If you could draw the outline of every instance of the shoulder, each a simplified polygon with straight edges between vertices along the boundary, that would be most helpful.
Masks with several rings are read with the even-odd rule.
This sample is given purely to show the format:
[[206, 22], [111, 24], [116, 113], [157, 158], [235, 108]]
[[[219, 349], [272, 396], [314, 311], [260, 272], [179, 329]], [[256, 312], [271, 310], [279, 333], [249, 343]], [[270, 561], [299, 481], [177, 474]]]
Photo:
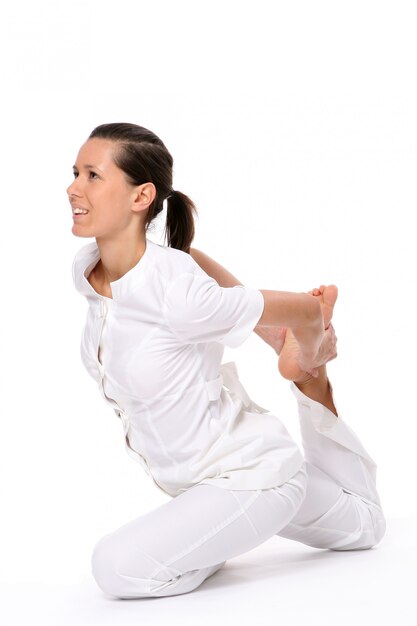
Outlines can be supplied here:
[[154, 260], [155, 266], [159, 273], [167, 280], [169, 285], [174, 280], [183, 274], [206, 274], [190, 254], [181, 250], [152, 242], [154, 253]]

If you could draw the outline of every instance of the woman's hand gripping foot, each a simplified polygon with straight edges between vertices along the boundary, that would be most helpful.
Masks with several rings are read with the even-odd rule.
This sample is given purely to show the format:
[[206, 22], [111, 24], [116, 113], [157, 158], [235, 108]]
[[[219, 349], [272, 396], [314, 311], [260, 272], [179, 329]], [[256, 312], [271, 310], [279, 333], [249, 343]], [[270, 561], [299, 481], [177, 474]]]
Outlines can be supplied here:
[[[303, 383], [318, 377], [318, 368], [316, 367], [306, 371], [301, 368], [299, 364], [299, 358], [301, 354], [300, 348], [290, 328], [286, 329], [285, 340], [279, 355], [278, 366], [278, 370], [283, 377], [298, 383]], [[336, 343], [337, 339], [331, 321], [335, 304], [338, 296], [338, 288], [334, 285], [321, 285], [320, 288], [315, 288], [307, 293], [318, 298], [321, 304], [325, 331], [322, 346], [330, 350], [330, 354], [325, 363], [337, 357], [336, 348]]]

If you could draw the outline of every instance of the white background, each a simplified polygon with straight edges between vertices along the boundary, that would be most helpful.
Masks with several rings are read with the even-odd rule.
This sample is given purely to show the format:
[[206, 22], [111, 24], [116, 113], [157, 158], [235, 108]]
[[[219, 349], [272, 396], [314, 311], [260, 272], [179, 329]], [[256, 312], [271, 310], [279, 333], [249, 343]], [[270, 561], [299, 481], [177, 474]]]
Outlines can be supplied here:
[[[121, 425], [110, 407], [106, 406], [79, 359], [79, 343], [87, 305], [72, 284], [71, 266], [76, 250], [89, 241], [72, 235], [72, 217], [66, 195], [78, 149], [96, 124], [126, 120], [149, 128], [163, 140], [174, 158], [174, 187], [190, 196], [200, 210], [193, 245], [209, 254], [250, 287], [304, 292], [324, 283], [334, 283], [340, 288], [333, 321], [338, 338], [338, 358], [327, 366], [340, 415], [350, 424], [378, 465], [378, 487], [387, 518], [411, 518], [417, 515], [415, 494], [416, 382], [416, 348], [415, 229], [417, 145], [416, 32], [415, 3], [402, 1], [226, 2], [139, 2], [92, 0], [65, 1], [17, 2], [1, 9], [1, 241], [0, 260], [1, 286], [0, 581], [74, 582], [80, 574], [89, 576], [91, 548], [102, 535], [171, 498], [163, 495], [125, 452]], [[254, 333], [238, 351], [226, 349], [224, 361], [236, 359], [243, 384], [253, 399], [279, 416], [299, 443], [296, 401], [276, 368], [276, 355]], [[163, 222], [148, 236], [163, 244]]]

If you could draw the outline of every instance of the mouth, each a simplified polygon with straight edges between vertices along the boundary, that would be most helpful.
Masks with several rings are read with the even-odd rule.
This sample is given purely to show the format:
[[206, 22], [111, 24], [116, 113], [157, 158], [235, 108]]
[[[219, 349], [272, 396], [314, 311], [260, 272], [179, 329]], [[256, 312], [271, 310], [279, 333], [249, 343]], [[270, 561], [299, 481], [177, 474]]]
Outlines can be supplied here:
[[72, 209], [73, 218], [76, 220], [78, 220], [86, 215], [88, 215], [89, 211], [85, 209], [81, 209], [77, 207], [76, 207]]

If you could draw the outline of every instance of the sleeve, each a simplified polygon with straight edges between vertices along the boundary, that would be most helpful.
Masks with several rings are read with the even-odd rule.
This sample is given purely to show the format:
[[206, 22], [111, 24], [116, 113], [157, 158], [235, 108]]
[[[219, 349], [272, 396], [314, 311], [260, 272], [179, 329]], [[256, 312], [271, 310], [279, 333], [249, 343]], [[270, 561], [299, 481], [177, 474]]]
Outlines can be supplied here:
[[167, 323], [174, 334], [184, 343], [218, 342], [232, 348], [240, 346], [249, 336], [257, 324], [264, 310], [264, 301], [263, 294], [258, 289], [241, 285], [228, 288], [224, 288], [203, 271], [199, 273], [184, 273], [178, 276], [167, 289], [164, 301], [164, 312]]

